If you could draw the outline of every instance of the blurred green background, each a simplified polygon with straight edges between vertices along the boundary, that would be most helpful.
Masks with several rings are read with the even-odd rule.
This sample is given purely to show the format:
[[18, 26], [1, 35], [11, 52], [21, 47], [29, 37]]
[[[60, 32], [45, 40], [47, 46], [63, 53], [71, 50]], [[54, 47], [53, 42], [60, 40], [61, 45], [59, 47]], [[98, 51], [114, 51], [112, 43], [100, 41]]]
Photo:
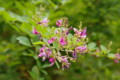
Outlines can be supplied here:
[[[49, 25], [51, 25], [55, 26], [55, 24], [56, 20], [62, 17], [68, 17], [70, 25], [77, 28], [81, 20], [83, 24], [83, 26], [88, 28], [88, 33], [89, 41], [92, 42], [96, 42], [98, 46], [101, 44], [108, 46], [109, 42], [112, 41], [113, 43], [112, 48], [111, 48], [114, 53], [118, 47], [119, 49], [120, 45], [120, 0], [0, 0], [0, 80], [32, 80], [29, 75], [28, 71], [31, 70], [32, 66], [36, 64], [32, 57], [25, 56], [24, 53], [25, 53], [29, 52], [27, 51], [28, 47], [25, 46], [21, 46], [16, 39], [16, 37], [21, 35], [25, 35], [27, 33], [21, 33], [21, 31], [29, 32], [27, 31], [31, 25], [32, 16], [39, 14], [39, 16], [43, 17], [47, 17], [50, 21]], [[88, 56], [84, 56], [80, 57], [76, 63], [72, 63], [70, 69], [63, 71], [61, 69], [57, 69], [55, 65], [55, 67], [46, 68], [45, 70], [49, 73], [45, 75], [43, 74], [40, 75], [46, 79], [44, 80], [120, 80], [120, 64], [116, 64], [111, 60], [107, 58], [96, 58], [92, 56], [86, 55]]]

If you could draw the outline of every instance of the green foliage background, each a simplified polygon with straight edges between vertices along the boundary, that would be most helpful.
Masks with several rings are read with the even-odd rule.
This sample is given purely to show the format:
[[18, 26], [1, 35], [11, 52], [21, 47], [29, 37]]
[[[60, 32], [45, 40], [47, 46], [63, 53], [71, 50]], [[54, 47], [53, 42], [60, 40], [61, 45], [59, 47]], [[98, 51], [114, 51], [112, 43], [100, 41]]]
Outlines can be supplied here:
[[[32, 27], [31, 24], [33, 24], [32, 21], [32, 16], [39, 14], [39, 16], [44, 17], [49, 17], [47, 18], [51, 20], [49, 25], [55, 25], [56, 20], [64, 16], [69, 18], [69, 24], [74, 27], [78, 27], [80, 21], [84, 22], [83, 23], [83, 26], [88, 28], [88, 33], [89, 41], [92, 42], [96, 42], [98, 46], [101, 44], [108, 46], [109, 42], [112, 41], [113, 43], [112, 47], [112, 51], [116, 53], [116, 49], [120, 47], [120, 36], [119, 38], [120, 30], [120, 0], [0, 0], [0, 80], [33, 80], [28, 73], [36, 63], [32, 57], [31, 56], [27, 56], [25, 55], [33, 52], [29, 51], [28, 52], [28, 47], [24, 46], [21, 46], [18, 42], [16, 38], [21, 35], [25, 36], [29, 35]], [[111, 60], [107, 58], [97, 58], [93, 56], [85, 55], [86, 56], [81, 56], [76, 63], [72, 63], [70, 69], [63, 71], [54, 67], [45, 68], [42, 72], [38, 78], [37, 80], [41, 80], [45, 77], [45, 80], [120, 80], [120, 64], [116, 64]], [[36, 74], [37, 76], [37, 70], [34, 66], [33, 70]], [[40, 62], [43, 66], [44, 62]]]

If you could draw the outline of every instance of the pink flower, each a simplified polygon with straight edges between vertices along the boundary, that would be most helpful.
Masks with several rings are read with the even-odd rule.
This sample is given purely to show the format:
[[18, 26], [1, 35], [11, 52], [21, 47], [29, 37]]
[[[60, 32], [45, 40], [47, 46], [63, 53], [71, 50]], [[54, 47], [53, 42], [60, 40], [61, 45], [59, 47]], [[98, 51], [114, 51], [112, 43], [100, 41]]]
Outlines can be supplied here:
[[33, 34], [38, 34], [40, 33], [36, 30], [35, 26], [32, 31]]
[[77, 56], [77, 54], [75, 50], [74, 50], [72, 54], [72, 55], [75, 59]]
[[68, 62], [67, 57], [65, 56], [61, 56], [62, 59], [61, 62], [66, 62], [64, 63]]
[[58, 34], [60, 32], [57, 30], [56, 29], [55, 34]]
[[55, 59], [53, 58], [49, 58], [49, 62], [51, 63], [50, 66], [53, 66], [55, 62]]
[[42, 52], [37, 56], [40, 57], [46, 56], [46, 53], [45, 52]]
[[43, 19], [43, 20], [37, 23], [38, 24], [45, 26], [45, 27], [49, 25], [48, 24], [49, 20], [47, 19]]
[[87, 32], [86, 34], [86, 29], [88, 28], [84, 28], [81, 32], [81, 35], [80, 33], [81, 38], [86, 38]]
[[120, 60], [120, 54], [118, 53], [116, 54], [115, 55], [118, 60]]
[[87, 51], [87, 47], [85, 46], [78, 46], [77, 48], [76, 46], [76, 51], [81, 53], [85, 53]]
[[82, 29], [84, 30], [80, 30], [80, 31], [75, 28], [73, 28], [74, 31], [76, 35], [80, 36], [82, 38], [86, 38], [87, 35], [86, 30], [87, 28]]
[[43, 47], [39, 49], [40, 52], [44, 52], [44, 51], [46, 47]]
[[58, 27], [61, 26], [63, 21], [61, 20], [57, 20], [56, 24]]
[[116, 55], [115, 53], [115, 57], [114, 61], [115, 63], [119, 63], [120, 58], [120, 54], [118, 52]]
[[65, 42], [65, 38], [63, 37], [61, 37], [60, 40], [60, 44], [63, 46], [67, 44], [67, 42]]
[[42, 21], [43, 25], [46, 26], [47, 26], [47, 22], [48, 24], [49, 20], [45, 19], [43, 20]]
[[52, 53], [52, 52], [48, 47], [46, 50], [46, 56], [45, 57], [49, 58]]
[[80, 36], [81, 32], [75, 28], [73, 28], [73, 29], [75, 33], [76, 34]]
[[70, 27], [66, 30], [66, 35], [68, 35], [70, 30], [72, 29], [72, 26]]
[[63, 71], [65, 67], [67, 70], [70, 66], [70, 63], [68, 62], [68, 58], [65, 56], [61, 56], [62, 69]]
[[38, 54], [38, 57], [43, 57], [43, 61], [47, 58], [49, 58], [52, 53], [52, 52], [49, 48], [45, 47], [42, 47], [42, 49], [41, 47], [39, 51], [41, 52]]
[[119, 60], [115, 59], [114, 60], [115, 63], [119, 63]]
[[53, 37], [49, 40], [48, 41], [49, 45], [50, 44], [54, 42], [55, 41], [55, 37]]

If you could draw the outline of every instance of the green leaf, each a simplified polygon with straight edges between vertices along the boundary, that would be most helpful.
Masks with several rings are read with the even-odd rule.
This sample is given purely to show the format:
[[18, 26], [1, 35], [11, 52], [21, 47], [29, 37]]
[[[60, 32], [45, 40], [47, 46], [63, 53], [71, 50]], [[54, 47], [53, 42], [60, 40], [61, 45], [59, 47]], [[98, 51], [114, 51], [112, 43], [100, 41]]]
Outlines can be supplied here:
[[[68, 34], [67, 38], [69, 43], [72, 43], [74, 41], [72, 41], [74, 36], [72, 34]], [[74, 43], [75, 43], [76, 42], [74, 42]]]
[[6, 61], [8, 58], [8, 56], [2, 55], [0, 55], [0, 62]]
[[46, 75], [48, 75], [48, 73], [44, 70], [42, 70], [40, 71]]
[[47, 1], [51, 4], [51, 6], [55, 8], [57, 6], [50, 0]]
[[41, 68], [41, 63], [37, 58], [36, 61], [37, 65], [40, 71]]
[[23, 53], [24, 56], [34, 56], [34, 54], [32, 53]]
[[96, 43], [92, 43], [94, 42], [88, 44], [88, 49], [91, 50], [95, 50], [96, 48]]
[[30, 36], [34, 35], [32, 33], [32, 25], [31, 25], [28, 23], [22, 23], [20, 26], [20, 30], [29, 35]]
[[20, 36], [22, 37], [17, 37], [17, 41], [18, 40], [20, 44], [28, 46], [32, 46], [30, 43], [29, 39], [26, 37], [24, 37]]
[[109, 53], [108, 56], [108, 58], [113, 59], [115, 58], [115, 54], [111, 53]]
[[34, 59], [37, 60], [38, 58], [37, 54], [36, 56], [35, 54]]
[[2, 7], [0, 7], [0, 11], [4, 11], [5, 9]]
[[60, 67], [57, 61], [55, 61], [55, 63], [59, 70]]
[[10, 68], [11, 67], [15, 66], [22, 63], [21, 62], [21, 61], [15, 61], [11, 63], [9, 63]]
[[68, 34], [67, 38], [70, 39], [72, 39], [74, 36], [72, 34]]
[[37, 66], [34, 66], [31, 71], [37, 76], [35, 77], [39, 76], [39, 70]]
[[6, 11], [0, 11], [1, 16], [2, 15], [5, 20], [3, 21], [7, 22], [11, 21], [15, 21], [16, 19], [10, 16], [10, 14]]
[[55, 42], [54, 41], [53, 46], [58, 49], [59, 47], [59, 43]]
[[37, 45], [44, 44], [44, 42], [38, 41], [39, 42], [35, 42], [32, 44]]
[[107, 48], [105, 46], [101, 45], [100, 46], [101, 50], [103, 53], [107, 53]]
[[45, 64], [41, 67], [43, 68], [47, 68], [50, 67], [50, 64]]
[[29, 72], [30, 76], [35, 80], [39, 80], [39, 76], [40, 74], [39, 70], [37, 66], [33, 66], [32, 70], [30, 71]]
[[15, 30], [20, 33], [22, 33], [22, 32], [18, 26], [19, 25], [15, 25], [10, 23], [8, 24]]
[[36, 79], [36, 76], [33, 74], [35, 73], [33, 73], [29, 71], [28, 71], [32, 79]]

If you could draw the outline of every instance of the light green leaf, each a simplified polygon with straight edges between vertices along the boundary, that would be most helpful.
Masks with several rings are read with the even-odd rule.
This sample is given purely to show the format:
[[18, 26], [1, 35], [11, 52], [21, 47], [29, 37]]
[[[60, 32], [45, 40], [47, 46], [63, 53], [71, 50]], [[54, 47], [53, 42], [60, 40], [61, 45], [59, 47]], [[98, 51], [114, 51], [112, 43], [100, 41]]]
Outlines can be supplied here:
[[108, 58], [113, 59], [115, 58], [115, 54], [111, 53], [109, 53], [108, 56]]
[[44, 42], [38, 41], [39, 42], [35, 42], [32, 44], [37, 45], [44, 44]]
[[0, 11], [4, 11], [5, 9], [2, 7], [0, 7]]
[[53, 46], [58, 49], [59, 47], [59, 43], [55, 42], [54, 41]]
[[107, 48], [105, 46], [101, 45], [100, 46], [101, 50], [103, 53], [107, 53]]
[[88, 49], [91, 50], [95, 50], [96, 46], [96, 43], [92, 43], [94, 42], [88, 44]]
[[18, 21], [23, 22], [28, 22], [27, 17], [23, 16], [21, 16], [12, 12], [8, 12], [10, 16]]

